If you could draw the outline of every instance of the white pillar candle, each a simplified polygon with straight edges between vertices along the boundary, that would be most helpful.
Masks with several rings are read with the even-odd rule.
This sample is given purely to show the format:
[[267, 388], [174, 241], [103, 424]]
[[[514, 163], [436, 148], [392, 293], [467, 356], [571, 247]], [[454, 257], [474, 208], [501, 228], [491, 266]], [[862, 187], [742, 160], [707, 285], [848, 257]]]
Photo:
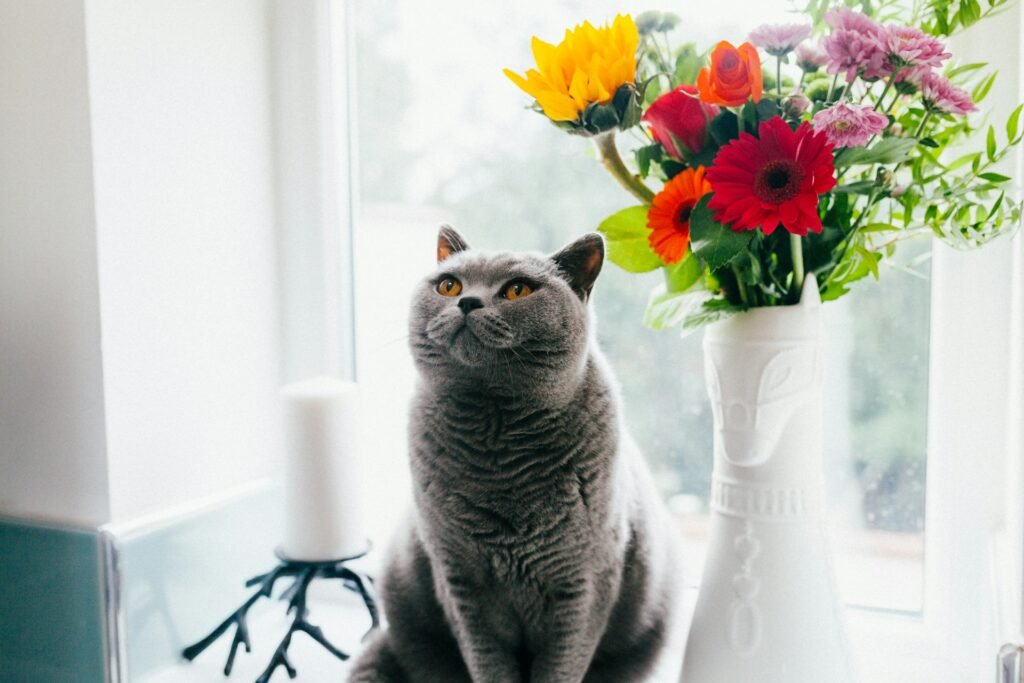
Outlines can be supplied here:
[[310, 561], [332, 560], [356, 555], [366, 550], [366, 531], [362, 520], [360, 461], [356, 443], [358, 419], [358, 392], [355, 384], [330, 377], [319, 377], [287, 385], [281, 390], [284, 415], [286, 453], [285, 458], [285, 535], [281, 550], [290, 559]]

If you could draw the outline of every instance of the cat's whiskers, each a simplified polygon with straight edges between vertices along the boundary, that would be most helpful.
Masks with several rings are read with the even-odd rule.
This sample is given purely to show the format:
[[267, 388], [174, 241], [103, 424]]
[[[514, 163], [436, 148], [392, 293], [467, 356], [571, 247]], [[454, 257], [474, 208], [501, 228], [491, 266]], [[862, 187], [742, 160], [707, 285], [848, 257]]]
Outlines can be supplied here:
[[403, 335], [381, 341], [376, 344], [374, 348], [380, 349], [390, 347], [390, 346], [399, 342], [406, 342], [410, 339], [411, 335], [407, 333]]
[[522, 370], [526, 372], [529, 368], [529, 365], [516, 350], [514, 347], [509, 347], [507, 350], [511, 353], [514, 358], [519, 364]]

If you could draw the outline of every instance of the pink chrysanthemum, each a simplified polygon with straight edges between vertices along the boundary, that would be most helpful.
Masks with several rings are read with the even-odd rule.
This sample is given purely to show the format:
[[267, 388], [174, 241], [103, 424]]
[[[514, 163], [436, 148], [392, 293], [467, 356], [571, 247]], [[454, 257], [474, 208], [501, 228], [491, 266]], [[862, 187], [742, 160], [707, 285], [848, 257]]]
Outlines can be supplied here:
[[946, 78], [934, 72], [929, 71], [917, 76], [916, 83], [920, 89], [926, 107], [955, 115], [965, 115], [970, 112], [978, 111], [968, 92], [955, 86]]
[[867, 33], [876, 32], [882, 30], [882, 26], [866, 15], [848, 8], [843, 7], [829, 10], [824, 15], [824, 20], [832, 29], [848, 30], [857, 31], [863, 33]]
[[829, 57], [819, 46], [806, 43], [802, 43], [795, 48], [795, 60], [798, 66], [805, 72], [811, 73], [815, 72], [821, 67], [827, 65], [829, 61]]
[[811, 124], [813, 129], [817, 132], [825, 134], [829, 142], [835, 147], [856, 147], [866, 145], [871, 137], [884, 131], [889, 122], [887, 117], [869, 107], [855, 106], [842, 102], [820, 111], [814, 115]]
[[845, 8], [826, 11], [825, 20], [833, 28], [833, 32], [824, 39], [822, 46], [828, 57], [827, 71], [832, 74], [845, 73], [847, 82], [852, 82], [859, 75], [867, 79], [877, 79], [888, 73], [887, 36], [885, 29], [867, 16]]
[[811, 26], [802, 24], [780, 24], [776, 25], [766, 24], [758, 27], [749, 34], [748, 40], [768, 53], [773, 56], [780, 57], [792, 51], [795, 47], [809, 36], [811, 31]]
[[927, 74], [932, 73], [933, 69], [931, 66], [914, 66], [902, 69], [899, 74], [897, 81], [905, 81], [915, 85], [919, 84], [922, 78]]
[[942, 42], [916, 28], [907, 26], [887, 26], [886, 31], [886, 47], [889, 64], [891, 69], [900, 69], [903, 76], [902, 71], [909, 67], [919, 68], [924, 67], [934, 68], [939, 66], [951, 56]]

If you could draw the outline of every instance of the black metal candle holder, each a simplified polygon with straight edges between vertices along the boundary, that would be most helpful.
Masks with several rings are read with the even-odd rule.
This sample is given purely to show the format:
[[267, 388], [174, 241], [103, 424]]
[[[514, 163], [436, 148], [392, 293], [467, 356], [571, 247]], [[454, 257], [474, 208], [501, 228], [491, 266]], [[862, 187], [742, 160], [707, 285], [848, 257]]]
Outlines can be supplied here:
[[297, 632], [305, 633], [340, 660], [345, 661], [350, 656], [326, 640], [321, 628], [308, 622], [307, 589], [314, 579], [340, 579], [344, 588], [359, 594], [371, 617], [371, 628], [364, 634], [363, 640], [379, 626], [379, 616], [373, 592], [373, 580], [370, 576], [345, 565], [365, 556], [368, 550], [355, 556], [323, 562], [308, 562], [289, 559], [279, 549], [276, 554], [281, 563], [271, 571], [249, 579], [245, 587], [260, 586], [256, 593], [204, 638], [183, 650], [183, 656], [191, 662], [223, 635], [234, 624], [236, 628], [224, 671], [225, 676], [230, 676], [238, 648], [244, 644], [247, 653], [252, 651], [246, 618], [250, 608], [263, 597], [271, 598], [275, 584], [280, 579], [292, 578], [293, 582], [281, 595], [279, 599], [288, 602], [287, 614], [294, 612], [294, 617], [285, 635], [266, 668], [255, 683], [267, 683], [278, 667], [284, 667], [290, 678], [296, 678], [297, 672], [287, 656], [292, 637]]

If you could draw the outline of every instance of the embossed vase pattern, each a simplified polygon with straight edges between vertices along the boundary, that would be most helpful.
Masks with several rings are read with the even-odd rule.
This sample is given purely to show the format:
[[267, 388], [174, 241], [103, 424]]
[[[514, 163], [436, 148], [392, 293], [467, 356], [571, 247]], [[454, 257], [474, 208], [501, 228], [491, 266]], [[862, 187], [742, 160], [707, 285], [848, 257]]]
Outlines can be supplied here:
[[683, 663], [682, 683], [853, 683], [856, 679], [847, 645], [842, 608], [837, 597], [823, 510], [821, 303], [814, 278], [809, 277], [799, 305], [751, 310], [708, 327], [704, 340], [706, 381], [715, 422], [710, 545]]

